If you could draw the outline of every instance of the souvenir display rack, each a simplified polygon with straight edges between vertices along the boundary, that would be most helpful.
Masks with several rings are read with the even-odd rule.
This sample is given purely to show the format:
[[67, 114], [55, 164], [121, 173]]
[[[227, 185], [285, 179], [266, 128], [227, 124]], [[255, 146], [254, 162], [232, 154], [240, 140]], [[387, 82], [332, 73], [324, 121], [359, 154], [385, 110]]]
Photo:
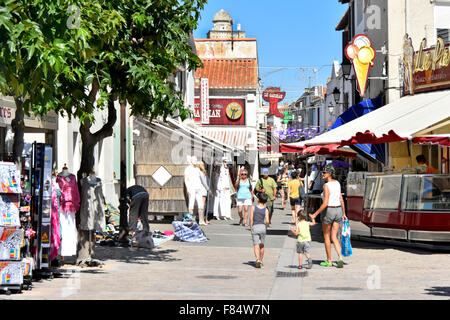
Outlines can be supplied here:
[[23, 281], [23, 265], [21, 253], [21, 248], [23, 244], [23, 238], [24, 232], [21, 228], [19, 210], [21, 189], [20, 184], [20, 174], [14, 163], [8, 162], [0, 162], [0, 289], [9, 295], [13, 291], [21, 292]]
[[31, 220], [33, 229], [36, 233], [32, 246], [32, 251], [34, 254], [35, 272], [34, 276], [38, 279], [43, 278], [53, 278], [53, 274], [50, 267], [50, 248], [51, 226], [52, 172], [52, 149], [51, 145], [34, 142], [32, 151], [31, 203]]

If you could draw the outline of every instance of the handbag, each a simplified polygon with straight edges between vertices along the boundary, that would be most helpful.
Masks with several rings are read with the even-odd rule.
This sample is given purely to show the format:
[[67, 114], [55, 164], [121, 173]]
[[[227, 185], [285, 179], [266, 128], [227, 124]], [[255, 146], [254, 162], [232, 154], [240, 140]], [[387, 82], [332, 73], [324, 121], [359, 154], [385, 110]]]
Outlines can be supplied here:
[[[254, 192], [254, 196], [257, 197], [258, 197], [258, 196], [260, 192], [256, 190], [256, 186], [255, 184]], [[261, 180], [259, 180], [261, 184], [261, 188], [264, 188], [262, 178], [259, 179]]]
[[301, 182], [299, 188], [299, 193], [300, 199], [304, 200], [304, 199], [306, 195], [304, 188]]
[[342, 256], [346, 257], [352, 255], [352, 249], [350, 239], [350, 229], [349, 222], [348, 220], [344, 220], [342, 224], [341, 243], [341, 252]]

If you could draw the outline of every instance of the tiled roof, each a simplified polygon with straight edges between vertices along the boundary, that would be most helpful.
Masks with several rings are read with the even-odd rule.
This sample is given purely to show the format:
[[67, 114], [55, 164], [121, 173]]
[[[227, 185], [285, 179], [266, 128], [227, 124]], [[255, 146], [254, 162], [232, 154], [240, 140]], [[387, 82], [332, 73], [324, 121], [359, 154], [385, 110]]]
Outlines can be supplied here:
[[[210, 88], [223, 89], [253, 89], [257, 87], [258, 81], [258, 68], [257, 59], [202, 59], [204, 67], [195, 71], [195, 79], [208, 78]], [[197, 80], [194, 87], [199, 88], [199, 82]]]

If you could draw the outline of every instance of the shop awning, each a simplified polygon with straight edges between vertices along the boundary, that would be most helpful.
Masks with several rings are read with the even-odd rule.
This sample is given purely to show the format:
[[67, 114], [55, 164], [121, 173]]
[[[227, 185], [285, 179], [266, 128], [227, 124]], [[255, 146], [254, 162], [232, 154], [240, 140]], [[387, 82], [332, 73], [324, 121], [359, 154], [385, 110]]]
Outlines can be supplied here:
[[397, 101], [364, 115], [333, 130], [327, 132], [312, 139], [305, 141], [306, 146], [338, 144], [342, 146], [346, 145], [361, 144], [374, 144], [401, 141], [412, 139], [414, 134], [450, 117], [450, 109], [449, 105], [450, 95], [450, 90], [445, 90], [419, 94], [412, 96], [406, 96]]
[[[338, 117], [334, 124], [330, 127], [330, 131], [335, 129], [364, 115], [374, 111], [382, 106], [382, 97], [377, 97], [379, 98], [365, 100], [351, 107], [346, 111]], [[368, 158], [372, 159], [385, 163], [385, 149], [384, 144], [356, 144], [352, 147], [363, 155]]]
[[303, 151], [302, 154], [311, 154], [328, 155], [337, 157], [341, 156], [344, 157], [355, 158], [357, 154], [358, 153], [352, 150], [348, 147], [342, 147], [338, 144], [332, 144], [330, 145], [319, 145], [306, 147]]
[[450, 134], [445, 134], [441, 135], [432, 135], [424, 137], [416, 137], [412, 139], [413, 143], [418, 144], [436, 144], [450, 147]]
[[220, 129], [216, 127], [208, 127], [199, 127], [199, 132], [204, 136], [206, 136], [226, 145], [243, 150], [244, 150], [247, 145], [247, 137], [248, 133], [246, 128], [232, 128]]

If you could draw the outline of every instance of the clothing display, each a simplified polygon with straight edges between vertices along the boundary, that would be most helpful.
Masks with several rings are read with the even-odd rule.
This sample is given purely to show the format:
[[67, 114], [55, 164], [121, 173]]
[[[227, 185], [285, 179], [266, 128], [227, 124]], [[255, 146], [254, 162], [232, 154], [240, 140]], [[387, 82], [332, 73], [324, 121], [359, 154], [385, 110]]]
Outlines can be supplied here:
[[226, 167], [222, 166], [220, 168], [220, 172], [216, 173], [215, 180], [216, 192], [214, 202], [214, 216], [218, 219], [222, 217], [227, 218], [231, 218], [231, 179], [229, 174], [229, 170]]
[[104, 210], [104, 197], [102, 189], [102, 180], [91, 173], [89, 176], [81, 180], [81, 195], [82, 200], [80, 208], [79, 243], [78, 241], [77, 260], [77, 264], [82, 265], [88, 264], [92, 266], [95, 240], [95, 231], [102, 233], [106, 232], [106, 220]]
[[76, 176], [73, 174], [64, 171], [59, 174], [56, 180], [61, 190], [61, 212], [77, 212], [80, 206], [80, 196]]
[[51, 242], [50, 261], [54, 260], [58, 255], [59, 249], [61, 245], [61, 240], [60, 217], [60, 203], [61, 191], [55, 179], [52, 183], [52, 201], [51, 224]]
[[82, 200], [80, 208], [80, 221], [79, 230], [96, 230], [100, 232], [106, 232], [106, 223], [104, 211], [104, 197], [102, 187], [102, 180], [94, 175], [91, 175], [81, 180], [81, 190]]
[[56, 180], [61, 191], [60, 204], [60, 218], [61, 240], [61, 256], [71, 256], [76, 255], [77, 249], [78, 232], [76, 226], [75, 214], [80, 207], [80, 196], [77, 181], [75, 175], [70, 173], [66, 170], [63, 170], [58, 176]]

